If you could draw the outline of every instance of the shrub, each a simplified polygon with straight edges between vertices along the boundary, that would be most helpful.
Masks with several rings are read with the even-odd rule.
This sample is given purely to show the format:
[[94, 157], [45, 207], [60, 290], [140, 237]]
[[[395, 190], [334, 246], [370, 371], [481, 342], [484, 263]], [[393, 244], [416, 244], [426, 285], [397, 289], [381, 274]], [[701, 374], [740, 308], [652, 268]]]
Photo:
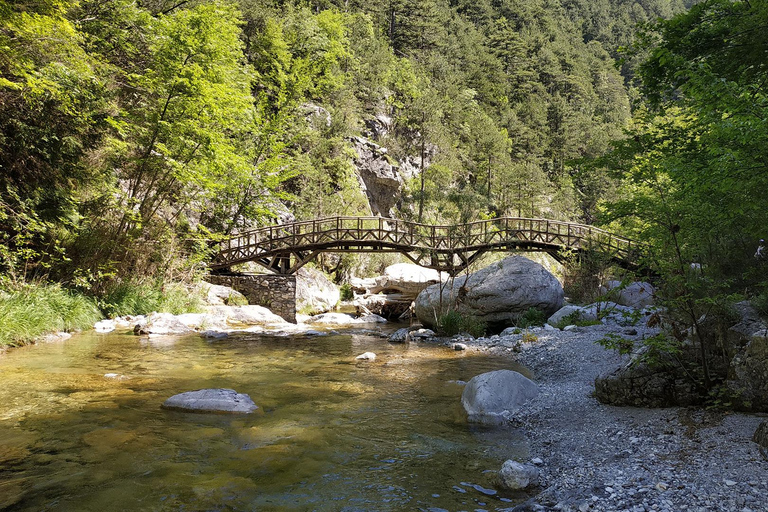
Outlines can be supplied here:
[[340, 301], [349, 301], [354, 299], [354, 295], [352, 287], [349, 283], [345, 283], [340, 286]]
[[601, 324], [600, 320], [590, 320], [582, 319], [581, 315], [578, 311], [574, 311], [574, 312], [564, 317], [553, 326], [557, 328], [562, 329], [569, 325], [575, 325], [581, 327], [596, 325], [600, 325]]
[[480, 337], [484, 335], [487, 327], [486, 323], [474, 317], [466, 315], [452, 309], [438, 318], [438, 329], [441, 334], [449, 336], [465, 332], [475, 337]]
[[523, 314], [517, 321], [516, 326], [525, 329], [534, 326], [542, 326], [546, 323], [547, 317], [545, 313], [535, 308], [531, 307], [526, 311]]

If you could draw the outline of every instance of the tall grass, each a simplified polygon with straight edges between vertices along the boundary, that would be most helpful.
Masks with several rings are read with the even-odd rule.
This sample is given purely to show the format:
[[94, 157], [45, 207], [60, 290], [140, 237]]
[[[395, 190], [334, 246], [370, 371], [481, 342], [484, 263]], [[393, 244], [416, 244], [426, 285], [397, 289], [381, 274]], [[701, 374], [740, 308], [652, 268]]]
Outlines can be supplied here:
[[19, 346], [30, 343], [36, 338], [47, 333], [58, 331], [69, 331], [89, 328], [103, 316], [92, 299], [63, 289], [58, 285], [46, 285], [28, 284], [19, 289], [0, 294], [0, 347]]
[[187, 288], [180, 284], [163, 284], [159, 282], [124, 282], [114, 286], [98, 301], [103, 312], [110, 318], [128, 315], [145, 315], [155, 311], [176, 314], [199, 312], [203, 311], [203, 302], [200, 296], [190, 292]]

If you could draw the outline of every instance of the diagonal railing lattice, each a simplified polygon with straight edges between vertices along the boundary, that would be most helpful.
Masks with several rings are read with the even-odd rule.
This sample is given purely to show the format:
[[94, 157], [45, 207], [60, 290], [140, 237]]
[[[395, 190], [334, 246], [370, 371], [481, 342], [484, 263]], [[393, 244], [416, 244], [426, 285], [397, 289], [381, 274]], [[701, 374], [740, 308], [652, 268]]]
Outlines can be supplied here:
[[347, 217], [339, 216], [270, 226], [249, 231], [220, 242], [218, 253], [209, 266], [213, 270], [222, 271], [234, 265], [254, 261], [279, 274], [291, 274], [323, 252], [400, 252], [418, 265], [447, 272], [454, 275], [464, 269], [484, 253], [491, 251], [544, 251], [561, 261], [568, 252], [596, 251], [607, 254], [614, 262], [626, 268], [637, 268], [641, 247], [637, 242], [589, 225], [542, 219], [504, 217], [448, 226], [431, 225], [380, 217]]

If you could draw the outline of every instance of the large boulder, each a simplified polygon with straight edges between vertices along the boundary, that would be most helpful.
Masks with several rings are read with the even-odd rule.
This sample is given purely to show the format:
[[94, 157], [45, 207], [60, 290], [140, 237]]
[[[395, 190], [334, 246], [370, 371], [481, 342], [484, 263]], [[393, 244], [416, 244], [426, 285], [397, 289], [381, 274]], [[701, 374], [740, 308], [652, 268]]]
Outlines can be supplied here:
[[514, 325], [523, 314], [530, 308], [538, 309], [548, 317], [562, 307], [564, 298], [562, 286], [556, 278], [539, 264], [520, 256], [512, 256], [504, 259], [468, 276], [460, 276], [446, 283], [429, 286], [419, 294], [415, 302], [415, 314], [422, 323], [429, 327], [435, 327], [437, 318], [441, 313], [454, 309], [460, 313], [476, 318], [487, 323], [492, 330], [500, 330], [507, 326]]
[[224, 413], [247, 414], [254, 412], [258, 408], [250, 397], [246, 394], [241, 394], [231, 389], [200, 389], [202, 390], [190, 391], [175, 395], [166, 400], [161, 406], [164, 409], [201, 413]]
[[244, 306], [219, 306], [210, 308], [209, 312], [211, 316], [217, 317], [217, 321], [222, 321], [229, 325], [237, 326], [242, 325], [284, 324], [288, 323], [283, 318], [264, 307], [256, 305], [248, 305]]
[[367, 291], [372, 294], [383, 293], [397, 293], [401, 294], [405, 297], [414, 300], [421, 291], [429, 285], [439, 283], [445, 280], [448, 276], [433, 269], [428, 269], [414, 264], [404, 263], [387, 266], [382, 276], [375, 278], [375, 284]]
[[509, 370], [498, 370], [475, 376], [468, 382], [463, 391], [461, 401], [470, 421], [482, 423], [495, 424], [502, 422], [511, 418], [513, 413], [528, 401], [536, 397], [539, 393], [538, 386], [520, 373]]
[[308, 267], [304, 267], [299, 270], [296, 275], [296, 305], [297, 311], [307, 314], [312, 315], [326, 312], [334, 309], [340, 300], [340, 292], [337, 286], [332, 282], [320, 271], [316, 269]]
[[209, 305], [243, 305], [248, 304], [248, 302], [244, 295], [230, 287], [226, 286], [206, 283], [202, 283], [201, 290], [203, 292], [205, 302]]
[[653, 305], [655, 289], [650, 283], [642, 282], [633, 282], [623, 285], [621, 281], [612, 280], [607, 283], [606, 286], [601, 288], [601, 292], [607, 295], [610, 300], [618, 304], [635, 308], [641, 308]]
[[398, 171], [398, 165], [389, 158], [386, 149], [365, 138], [355, 136], [350, 139], [357, 154], [354, 162], [361, 185], [366, 195], [373, 214], [385, 217], [392, 217], [397, 198], [400, 197], [404, 182]]
[[569, 324], [578, 321], [593, 321], [597, 320], [597, 316], [596, 312], [588, 307], [584, 307], [573, 305], [565, 305], [548, 318], [547, 322], [549, 325], [556, 326], [561, 323]]

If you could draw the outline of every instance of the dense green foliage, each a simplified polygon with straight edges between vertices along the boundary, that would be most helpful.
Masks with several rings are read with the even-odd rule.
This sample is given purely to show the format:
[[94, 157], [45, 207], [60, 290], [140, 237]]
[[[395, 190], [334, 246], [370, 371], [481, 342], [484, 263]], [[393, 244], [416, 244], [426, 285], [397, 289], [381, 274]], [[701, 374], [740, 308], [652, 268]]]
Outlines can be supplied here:
[[412, 181], [400, 204], [399, 216], [434, 221], [473, 220], [483, 216], [508, 214], [593, 219], [598, 199], [613, 186], [602, 173], [570, 167], [569, 160], [602, 155], [629, 119], [629, 94], [612, 60], [617, 45], [629, 41], [636, 22], [682, 10], [682, 5], [660, 1], [634, 4], [631, 10], [612, 0], [599, 5], [555, 0], [479, 2], [436, 0], [394, 0], [386, 3], [321, 1], [227, 0], [185, 2], [109, 0], [4, 2], [0, 4], [0, 262], [6, 281], [49, 278], [101, 293], [133, 274], [170, 280], [190, 276], [206, 258], [207, 240], [267, 222], [287, 211], [300, 218], [337, 214], [363, 214], [369, 211], [355, 172], [350, 136], [362, 134], [375, 115], [390, 117], [391, 125], [376, 141], [388, 148], [393, 161], [413, 163]]
[[[676, 322], [694, 326], [700, 342], [704, 386], [709, 386], [707, 337], [713, 336], [716, 316], [727, 317], [730, 303], [746, 294], [761, 296], [768, 287], [767, 260], [755, 257], [759, 239], [765, 238], [768, 215], [763, 199], [768, 182], [768, 102], [765, 91], [768, 74], [765, 57], [768, 46], [768, 2], [708, 0], [693, 6], [689, 12], [647, 27], [628, 55], [648, 55], [638, 70], [647, 102], [637, 111], [629, 133], [606, 158], [597, 161], [611, 169], [621, 184], [619, 198], [605, 205], [606, 218], [651, 246], [651, 262], [663, 277], [661, 295], [667, 299]], [[699, 319], [707, 314], [709, 327], [700, 324]]]

